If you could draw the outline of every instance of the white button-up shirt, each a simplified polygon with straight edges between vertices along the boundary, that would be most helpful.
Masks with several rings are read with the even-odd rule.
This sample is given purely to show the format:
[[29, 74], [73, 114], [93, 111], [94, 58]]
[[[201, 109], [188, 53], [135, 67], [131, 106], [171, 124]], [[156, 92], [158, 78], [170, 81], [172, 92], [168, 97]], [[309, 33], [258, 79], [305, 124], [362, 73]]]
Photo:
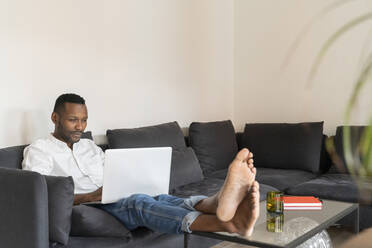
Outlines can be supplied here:
[[78, 142], [73, 144], [73, 151], [67, 145], [67, 144], [57, 139], [51, 134], [46, 138], [37, 140], [24, 149], [24, 158], [22, 164], [22, 169], [38, 172], [45, 175], [60, 176], [72, 176], [75, 187], [75, 194], [79, 194], [93, 192], [103, 185], [103, 174], [104, 154], [101, 148], [96, 145], [91, 139], [82, 139]]

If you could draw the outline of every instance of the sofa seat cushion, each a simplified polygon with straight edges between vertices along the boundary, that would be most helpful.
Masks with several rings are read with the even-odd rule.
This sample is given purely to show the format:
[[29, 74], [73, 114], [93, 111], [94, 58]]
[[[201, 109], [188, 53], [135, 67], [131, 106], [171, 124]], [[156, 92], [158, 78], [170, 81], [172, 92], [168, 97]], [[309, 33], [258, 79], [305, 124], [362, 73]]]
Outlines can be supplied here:
[[298, 123], [294, 124], [282, 123], [268, 123], [246, 124], [244, 131], [242, 142], [242, 146], [247, 148], [253, 152], [254, 156], [255, 166], [258, 168], [268, 168], [283, 169], [302, 170], [315, 173], [319, 172], [319, 168], [323, 134], [323, 122], [311, 122], [307, 123]]
[[340, 201], [353, 202], [358, 202], [358, 190], [356, 185], [353, 181], [350, 175], [344, 174], [328, 174], [328, 173], [309, 181], [289, 188], [285, 192], [291, 195], [309, 195], [318, 197], [322, 199], [336, 200]]
[[[216, 178], [205, 178], [205, 179], [199, 182], [194, 183], [182, 186], [175, 189], [172, 194], [173, 195], [184, 198], [194, 195], [201, 195], [212, 196], [218, 192], [222, 186], [224, 182], [224, 180]], [[260, 199], [261, 201], [266, 199], [266, 193], [269, 191], [275, 191], [279, 190], [271, 186], [263, 184], [260, 184]]]
[[216, 170], [226, 169], [234, 158], [238, 150], [235, 132], [232, 122], [229, 120], [225, 121], [211, 122], [204, 123], [196, 122], [191, 123], [189, 130], [189, 144], [194, 150], [199, 161], [205, 177]]
[[266, 184], [274, 187], [282, 191], [288, 188], [310, 180], [316, 177], [316, 174], [310, 172], [299, 170], [280, 169], [264, 168], [257, 168], [257, 172], [256, 179], [259, 183]]
[[131, 238], [131, 232], [113, 216], [103, 210], [100, 209], [93, 206], [78, 205], [73, 207], [72, 212], [71, 226], [71, 230], [70, 235], [74, 236], [91, 237], [108, 237]]
[[205, 179], [198, 182], [196, 182], [181, 186], [176, 188], [172, 190], [171, 195], [177, 196], [180, 197], [188, 197], [194, 195], [202, 195], [211, 196], [218, 192], [219, 190], [222, 186], [224, 182], [224, 180], [215, 178], [205, 178]]
[[227, 174], [228, 169], [224, 169], [220, 170], [217, 170], [210, 173], [208, 177], [223, 179], [225, 179]]

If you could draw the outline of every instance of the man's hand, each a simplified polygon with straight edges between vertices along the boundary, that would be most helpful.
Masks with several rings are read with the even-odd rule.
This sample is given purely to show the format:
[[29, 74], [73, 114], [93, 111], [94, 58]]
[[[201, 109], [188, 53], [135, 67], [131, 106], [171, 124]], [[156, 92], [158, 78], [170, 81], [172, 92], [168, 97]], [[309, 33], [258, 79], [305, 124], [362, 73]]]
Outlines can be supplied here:
[[101, 187], [95, 191], [91, 193], [88, 194], [91, 194], [91, 201], [101, 201], [102, 197], [102, 187]]
[[85, 194], [75, 194], [74, 197], [74, 205], [78, 205], [82, 203], [91, 202], [101, 201], [102, 197], [102, 187], [100, 187], [100, 188], [93, 192]]

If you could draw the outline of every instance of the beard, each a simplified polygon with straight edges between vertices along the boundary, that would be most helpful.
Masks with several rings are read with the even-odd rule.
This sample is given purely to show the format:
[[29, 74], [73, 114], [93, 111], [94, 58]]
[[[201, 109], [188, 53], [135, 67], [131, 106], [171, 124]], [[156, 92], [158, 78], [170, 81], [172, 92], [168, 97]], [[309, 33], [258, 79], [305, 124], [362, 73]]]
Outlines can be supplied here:
[[[72, 144], [77, 142], [80, 140], [82, 133], [81, 131], [69, 131], [64, 128], [61, 122], [57, 123], [59, 124], [57, 128], [58, 134], [62, 140], [63, 139], [66, 143], [72, 143]], [[75, 135], [77, 135], [80, 137], [75, 137]]]

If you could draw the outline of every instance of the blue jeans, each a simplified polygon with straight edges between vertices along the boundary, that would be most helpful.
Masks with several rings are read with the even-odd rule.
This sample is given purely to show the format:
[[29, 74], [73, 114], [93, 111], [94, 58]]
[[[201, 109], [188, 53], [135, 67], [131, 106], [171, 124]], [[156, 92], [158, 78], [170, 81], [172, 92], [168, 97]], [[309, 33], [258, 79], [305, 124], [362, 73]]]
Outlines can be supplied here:
[[206, 198], [206, 196], [193, 196], [185, 199], [165, 194], [153, 197], [143, 194], [135, 194], [114, 203], [109, 204], [95, 205], [95, 207], [102, 209], [118, 219], [127, 229], [132, 230], [138, 227], [146, 227], [155, 231], [167, 233], [181, 234], [185, 232], [191, 233], [190, 226], [201, 213], [201, 212], [195, 210], [194, 206], [201, 200]]

